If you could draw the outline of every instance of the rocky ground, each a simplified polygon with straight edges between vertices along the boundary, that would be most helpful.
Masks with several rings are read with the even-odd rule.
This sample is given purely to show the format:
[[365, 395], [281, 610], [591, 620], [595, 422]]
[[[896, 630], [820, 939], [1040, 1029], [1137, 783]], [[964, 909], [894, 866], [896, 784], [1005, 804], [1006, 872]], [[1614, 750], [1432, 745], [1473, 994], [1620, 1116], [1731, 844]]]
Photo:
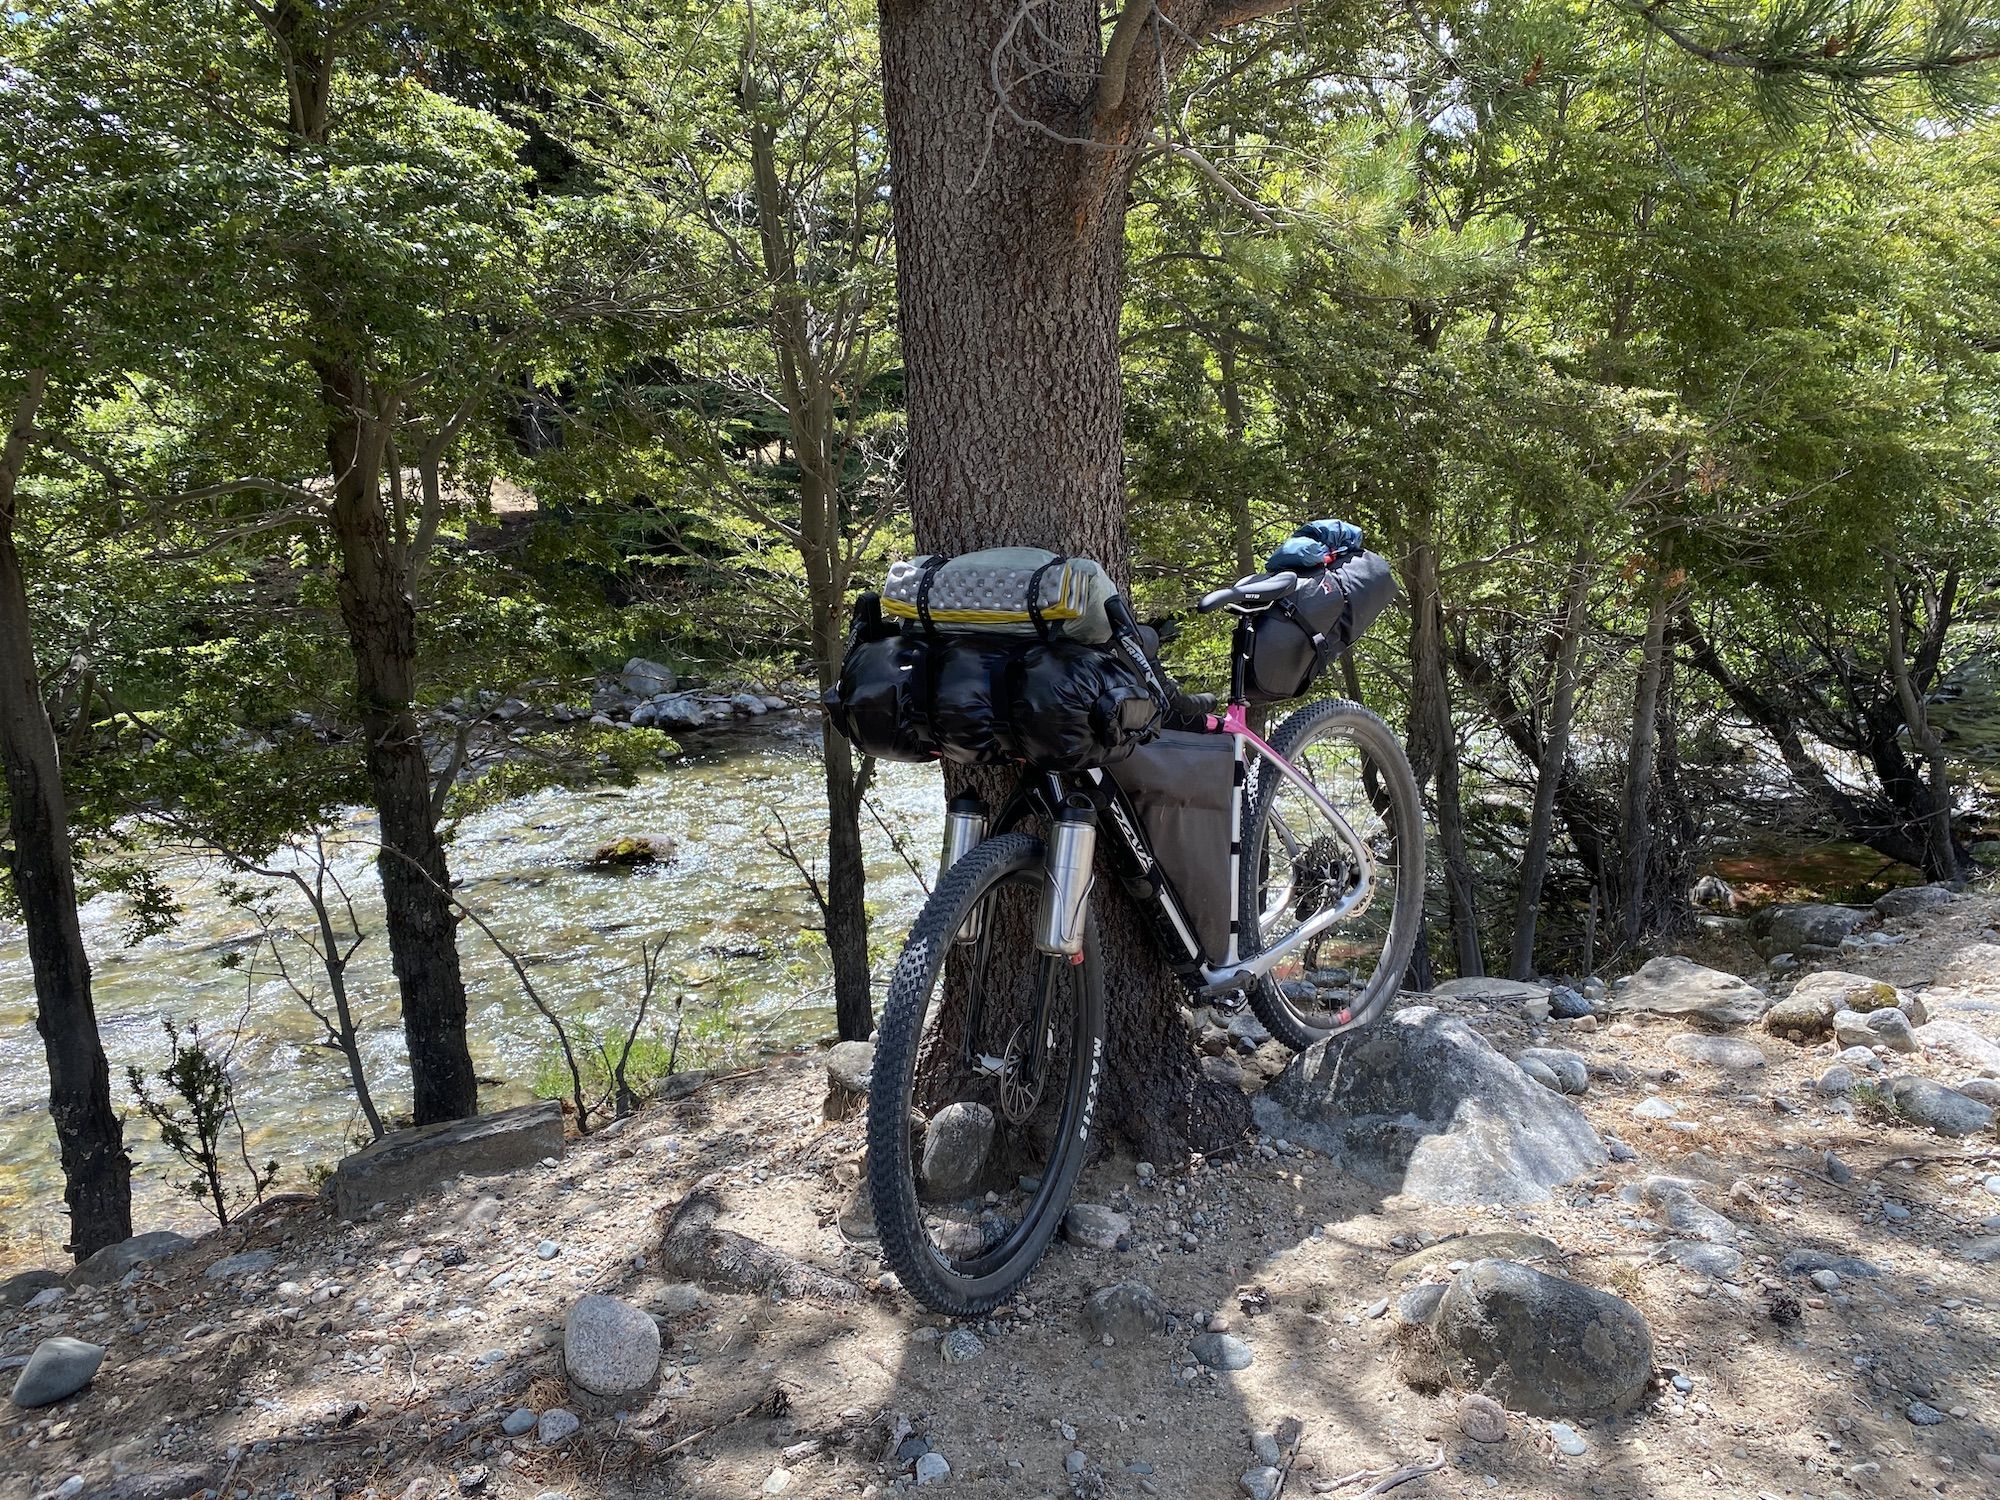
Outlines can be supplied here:
[[1933, 894], [1892, 900], [1892, 915], [1817, 909], [1714, 935], [1703, 955], [1751, 978], [1664, 959], [1604, 995], [1479, 981], [1416, 997], [1367, 1041], [1288, 1061], [1245, 1017], [1194, 1016], [1210, 1069], [1255, 1090], [1262, 1135], [1237, 1158], [1170, 1170], [1111, 1156], [1086, 1173], [1077, 1225], [1003, 1316], [956, 1327], [912, 1304], [884, 1275], [853, 1192], [862, 1129], [817, 1053], [694, 1086], [597, 1135], [559, 1145], [550, 1115], [493, 1128], [520, 1165], [383, 1208], [354, 1175], [339, 1219], [322, 1200], [285, 1199], [225, 1234], [120, 1247], [77, 1285], [30, 1272], [0, 1287], [0, 1363], [28, 1384], [0, 1417], [0, 1495], [504, 1497], [870, 1495], [912, 1485], [990, 1496], [1313, 1494], [1520, 1495], [1813, 1497], [2000, 1492], [2000, 1143], [1991, 1111], [2000, 1062], [2000, 897]]

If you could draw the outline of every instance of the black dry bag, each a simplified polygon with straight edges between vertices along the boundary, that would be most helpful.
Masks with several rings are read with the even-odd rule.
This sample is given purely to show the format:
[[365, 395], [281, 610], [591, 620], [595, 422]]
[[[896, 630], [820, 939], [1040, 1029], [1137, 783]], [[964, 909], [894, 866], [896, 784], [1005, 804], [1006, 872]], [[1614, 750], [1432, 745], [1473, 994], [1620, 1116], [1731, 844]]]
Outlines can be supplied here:
[[1388, 562], [1378, 554], [1363, 550], [1300, 573], [1300, 590], [1257, 617], [1246, 686], [1252, 702], [1272, 702], [1303, 695], [1326, 665], [1350, 647], [1396, 597], [1397, 587]]

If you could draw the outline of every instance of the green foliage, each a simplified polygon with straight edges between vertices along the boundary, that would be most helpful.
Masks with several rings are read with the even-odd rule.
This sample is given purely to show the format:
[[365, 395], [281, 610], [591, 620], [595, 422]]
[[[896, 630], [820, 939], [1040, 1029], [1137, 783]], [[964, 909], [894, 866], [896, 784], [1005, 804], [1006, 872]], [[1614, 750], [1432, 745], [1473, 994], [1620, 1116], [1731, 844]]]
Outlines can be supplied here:
[[[149, 1078], [139, 1065], [128, 1065], [127, 1078], [142, 1113], [155, 1124], [163, 1143], [193, 1175], [181, 1186], [225, 1227], [245, 1203], [260, 1201], [280, 1170], [275, 1159], [260, 1167], [251, 1159], [226, 1055], [217, 1056], [201, 1039], [198, 1021], [189, 1021], [184, 1028], [164, 1014], [160, 1020], [169, 1050], [169, 1060]], [[232, 1155], [241, 1165], [244, 1184], [231, 1183], [236, 1173]]]

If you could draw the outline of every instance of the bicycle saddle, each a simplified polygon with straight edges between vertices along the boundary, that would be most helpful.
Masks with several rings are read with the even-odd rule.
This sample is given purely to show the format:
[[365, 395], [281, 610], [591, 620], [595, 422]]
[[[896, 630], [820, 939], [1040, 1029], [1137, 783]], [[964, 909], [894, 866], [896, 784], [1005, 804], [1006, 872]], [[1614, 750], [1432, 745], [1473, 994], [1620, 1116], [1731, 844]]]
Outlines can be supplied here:
[[1205, 614], [1219, 608], [1247, 606], [1260, 609], [1293, 592], [1299, 583], [1298, 575], [1290, 570], [1275, 573], [1247, 575], [1229, 586], [1205, 595], [1196, 608]]

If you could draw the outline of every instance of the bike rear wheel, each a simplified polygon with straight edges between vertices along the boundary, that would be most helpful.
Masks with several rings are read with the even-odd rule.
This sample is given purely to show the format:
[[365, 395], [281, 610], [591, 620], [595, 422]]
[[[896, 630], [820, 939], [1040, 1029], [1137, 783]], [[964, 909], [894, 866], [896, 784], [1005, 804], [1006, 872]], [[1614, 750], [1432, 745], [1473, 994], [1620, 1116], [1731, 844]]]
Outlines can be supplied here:
[[[954, 1316], [979, 1315], [1004, 1301], [1028, 1276], [1053, 1240], [1086, 1157], [1104, 1054], [1104, 995], [1094, 914], [1088, 915], [1078, 960], [1038, 953], [1029, 942], [1029, 925], [1046, 878], [1043, 841], [1019, 832], [987, 840], [955, 863], [925, 905], [898, 960], [880, 1022], [868, 1108], [868, 1186], [883, 1255], [911, 1293], [934, 1310]], [[959, 1147], [980, 1134], [982, 1110], [994, 1137], [981, 1171], [970, 1178], [955, 1169], [970, 1155]], [[978, 938], [958, 943], [970, 920], [977, 920]]]
[[[1295, 950], [1249, 988], [1248, 997], [1257, 1016], [1277, 1039], [1296, 1052], [1332, 1035], [1372, 1023], [1397, 992], [1414, 951], [1423, 909], [1425, 848], [1421, 804], [1413, 773], [1397, 737], [1379, 717], [1356, 703], [1328, 699], [1288, 716], [1271, 738], [1271, 747], [1309, 779], [1366, 847], [1375, 868], [1367, 893], [1345, 917]], [[1243, 843], [1239, 922], [1241, 952], [1253, 957], [1319, 911], [1358, 891], [1362, 876], [1355, 857], [1301, 790], [1267, 760], [1260, 765]]]

